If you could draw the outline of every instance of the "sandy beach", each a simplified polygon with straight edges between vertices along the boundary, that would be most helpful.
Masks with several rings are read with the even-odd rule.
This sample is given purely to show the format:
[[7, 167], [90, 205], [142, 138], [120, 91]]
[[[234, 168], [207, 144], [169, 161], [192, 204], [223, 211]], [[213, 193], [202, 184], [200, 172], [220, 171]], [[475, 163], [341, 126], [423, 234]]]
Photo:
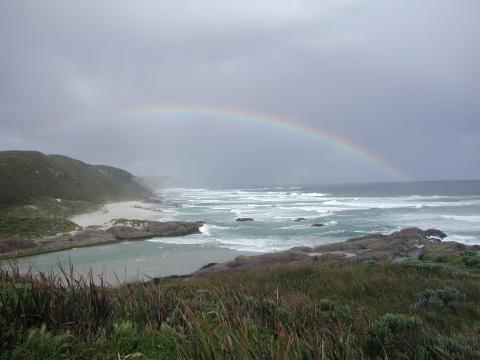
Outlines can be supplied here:
[[142, 220], [160, 220], [162, 217], [162, 212], [154, 208], [154, 205], [139, 201], [130, 201], [126, 202], [107, 203], [99, 210], [94, 212], [77, 215], [69, 219], [82, 227], [85, 227], [95, 225], [103, 225], [114, 219], [121, 219], [119, 218]]

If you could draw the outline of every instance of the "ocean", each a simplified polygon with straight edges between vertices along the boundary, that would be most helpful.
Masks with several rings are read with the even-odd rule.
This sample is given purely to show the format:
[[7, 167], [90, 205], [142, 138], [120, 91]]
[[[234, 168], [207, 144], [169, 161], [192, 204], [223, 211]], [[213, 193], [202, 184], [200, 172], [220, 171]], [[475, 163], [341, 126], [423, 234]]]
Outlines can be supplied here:
[[[155, 276], [187, 273], [211, 261], [225, 261], [239, 253], [259, 253], [285, 250], [295, 246], [313, 246], [374, 233], [389, 233], [405, 227], [434, 228], [440, 229], [449, 236], [445, 239], [469, 244], [480, 244], [480, 181], [439, 181], [427, 182], [271, 187], [239, 188], [182, 188], [160, 190], [157, 195], [163, 202], [157, 206], [161, 211], [158, 219], [167, 220], [206, 221], [201, 234], [175, 238], [158, 238], [142, 241], [113, 244], [88, 248], [81, 248], [20, 259], [19, 264], [24, 267], [33, 264], [38, 270], [47, 270], [57, 265], [70, 263], [82, 273], [92, 268], [97, 272], [121, 274], [128, 281], [135, 275]], [[236, 222], [238, 217], [249, 217], [255, 220], [247, 222]], [[294, 221], [298, 218], [305, 218], [305, 221]], [[322, 227], [311, 227], [321, 223]]]

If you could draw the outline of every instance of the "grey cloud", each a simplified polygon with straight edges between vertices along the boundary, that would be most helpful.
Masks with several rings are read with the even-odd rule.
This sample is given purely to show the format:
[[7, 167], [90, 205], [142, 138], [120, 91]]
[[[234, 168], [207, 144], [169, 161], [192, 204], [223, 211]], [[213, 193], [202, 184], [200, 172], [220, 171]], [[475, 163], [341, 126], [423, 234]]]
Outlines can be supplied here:
[[323, 144], [270, 127], [195, 118], [111, 120], [102, 119], [98, 114], [148, 103], [190, 103], [233, 108], [289, 118], [314, 128], [325, 130], [358, 144], [403, 169], [415, 179], [479, 178], [480, 110], [480, 46], [478, 42], [480, 5], [476, 0], [442, 1], [294, 1], [182, 1], [103, 1], [93, 4], [58, 1], [3, 2], [0, 9], [0, 149], [20, 148], [62, 153], [95, 163], [109, 163], [142, 174], [171, 174], [199, 183], [275, 183], [390, 180], [380, 170]]

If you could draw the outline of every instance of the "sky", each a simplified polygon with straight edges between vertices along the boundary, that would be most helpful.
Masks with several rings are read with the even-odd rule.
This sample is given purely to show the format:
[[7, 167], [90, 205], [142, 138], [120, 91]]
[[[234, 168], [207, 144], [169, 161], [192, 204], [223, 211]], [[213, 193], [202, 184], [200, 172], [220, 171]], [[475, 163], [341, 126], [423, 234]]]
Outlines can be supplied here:
[[[243, 0], [67, 1], [1, 1], [0, 6], [0, 150], [33, 150], [70, 156], [90, 163], [117, 166], [139, 175], [171, 175], [192, 184], [209, 185], [300, 184], [413, 180], [480, 179], [480, 4], [479, 0]], [[190, 111], [171, 113], [161, 112], [168, 106]], [[300, 127], [309, 131], [295, 131], [291, 127]], [[278, 126], [279, 118], [289, 126]], [[237, 114], [250, 114], [246, 120]]]

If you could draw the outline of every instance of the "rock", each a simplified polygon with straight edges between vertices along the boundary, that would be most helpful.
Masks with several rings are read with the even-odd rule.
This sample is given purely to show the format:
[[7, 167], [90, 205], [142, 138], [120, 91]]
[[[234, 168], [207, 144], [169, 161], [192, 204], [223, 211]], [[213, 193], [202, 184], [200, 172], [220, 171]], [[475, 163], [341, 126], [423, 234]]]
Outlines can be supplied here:
[[297, 222], [304, 221], [307, 219], [305, 218], [300, 217], [300, 218], [295, 219], [294, 221]]
[[154, 237], [165, 237], [182, 236], [191, 234], [200, 233], [199, 228], [204, 224], [198, 223], [175, 221], [158, 222], [154, 221], [143, 221], [141, 226], [137, 227], [134, 227], [122, 225], [113, 226], [108, 231], [118, 239], [123, 240], [127, 240], [146, 239]]
[[429, 238], [434, 238], [443, 239], [448, 236], [443, 232], [439, 230], [435, 229], [429, 229], [425, 231], [424, 230], [424, 235]]
[[1, 238], [0, 241], [0, 253], [5, 253], [12, 252], [20, 250], [24, 250], [33, 248], [35, 246], [33, 242], [29, 240], [26, 240], [14, 237], [11, 237], [7, 238]]
[[252, 218], [245, 217], [241, 217], [236, 219], [237, 222], [241, 222], [254, 221], [254, 219]]
[[212, 267], [216, 265], [218, 265], [218, 263], [212, 262], [210, 263], [209, 263], [200, 268], [201, 270], [203, 269], [207, 269]]
[[451, 241], [446, 241], [436, 242], [428, 241], [424, 248], [424, 252], [435, 255], [458, 255], [463, 252], [468, 251], [473, 251], [480, 252], [480, 245], [467, 245]]
[[71, 241], [82, 243], [111, 242], [116, 240], [114, 236], [110, 232], [103, 230], [84, 230], [84, 231], [74, 234], [70, 236]]
[[296, 266], [300, 264], [312, 265], [319, 262], [330, 262], [341, 261], [345, 262], [372, 261], [383, 261], [400, 262], [410, 259], [417, 259], [424, 254], [443, 255], [457, 255], [465, 251], [480, 251], [480, 245], [468, 245], [447, 241], [433, 242], [429, 239], [429, 235], [441, 235], [439, 230], [431, 229], [424, 231], [417, 228], [407, 228], [388, 235], [378, 234], [370, 234], [365, 236], [354, 238], [341, 242], [322, 245], [313, 248], [304, 246], [296, 247], [286, 251], [252, 256], [237, 256], [234, 260], [220, 264], [211, 264], [188, 276], [204, 276], [212, 273], [236, 271], [266, 266], [268, 267], [280, 265]]
[[3, 256], [17, 255], [22, 252], [27, 252], [32, 250], [45, 251], [49, 251], [62, 250], [66, 248], [97, 245], [117, 242], [120, 240], [140, 240], [155, 237], [167, 237], [180, 236], [199, 233], [202, 223], [174, 221], [159, 222], [155, 221], [131, 220], [124, 220], [122, 221], [116, 221], [117, 225], [113, 226], [107, 230], [98, 229], [96, 226], [88, 227], [81, 231], [54, 236], [40, 238], [33, 241], [13, 238], [0, 239], [0, 254]]
[[325, 225], [326, 224], [318, 223], [314, 223], [316, 224], [312, 224], [311, 227], [324, 227]]
[[295, 252], [303, 252], [308, 253], [313, 252], [313, 249], [311, 247], [305, 246], [298, 246], [290, 249], [290, 251]]

